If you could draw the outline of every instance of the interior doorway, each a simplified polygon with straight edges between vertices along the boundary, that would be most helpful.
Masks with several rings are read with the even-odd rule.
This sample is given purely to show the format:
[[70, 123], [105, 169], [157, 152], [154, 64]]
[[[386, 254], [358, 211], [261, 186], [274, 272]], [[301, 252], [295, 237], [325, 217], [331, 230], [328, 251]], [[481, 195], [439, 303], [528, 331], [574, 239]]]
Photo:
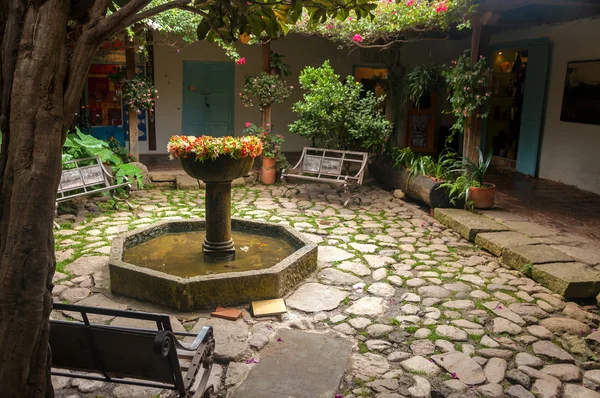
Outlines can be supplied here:
[[542, 132], [550, 49], [550, 41], [546, 38], [494, 45], [488, 58], [493, 71], [492, 86], [492, 95], [488, 104], [488, 116], [484, 123], [481, 139], [481, 148], [488, 152], [492, 149], [494, 155], [492, 163], [499, 166], [515, 170], [526, 175], [536, 176]]
[[516, 169], [516, 162], [519, 149], [519, 141], [521, 126], [521, 119], [523, 108], [523, 101], [526, 84], [526, 73], [528, 61], [528, 49], [516, 48], [498, 50], [494, 52], [491, 59], [493, 71], [491, 93], [488, 110], [485, 154], [493, 150], [493, 164], [512, 169]]

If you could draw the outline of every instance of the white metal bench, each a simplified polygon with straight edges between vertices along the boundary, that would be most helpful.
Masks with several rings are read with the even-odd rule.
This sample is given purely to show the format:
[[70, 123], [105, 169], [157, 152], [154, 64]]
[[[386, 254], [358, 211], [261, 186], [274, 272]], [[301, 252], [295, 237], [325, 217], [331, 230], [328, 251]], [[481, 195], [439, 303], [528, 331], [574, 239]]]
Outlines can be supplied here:
[[114, 184], [113, 177], [105, 168], [100, 158], [96, 157], [85, 158], [72, 160], [64, 163], [60, 181], [57, 193], [56, 206], [61, 202], [84, 196], [106, 191], [110, 191], [115, 200], [114, 209], [119, 202], [125, 202], [131, 210], [134, 207], [124, 198], [117, 196], [116, 191], [119, 188], [124, 188], [126, 192], [126, 196], [129, 196], [131, 189], [131, 185], [125, 176], [122, 183]]
[[297, 182], [292, 186], [286, 186], [288, 189], [284, 195], [291, 190], [295, 190], [298, 194], [300, 190], [296, 188], [300, 180], [320, 182], [328, 183], [344, 187], [344, 192], [347, 197], [344, 203], [345, 208], [352, 199], [357, 200], [360, 204], [360, 198], [357, 193], [350, 195], [352, 190], [357, 190], [362, 186], [364, 175], [368, 160], [368, 154], [364, 152], [359, 152], [336, 150], [308, 147], [304, 147], [301, 157], [297, 164], [291, 169], [282, 170], [281, 179], [284, 185], [294, 178]]

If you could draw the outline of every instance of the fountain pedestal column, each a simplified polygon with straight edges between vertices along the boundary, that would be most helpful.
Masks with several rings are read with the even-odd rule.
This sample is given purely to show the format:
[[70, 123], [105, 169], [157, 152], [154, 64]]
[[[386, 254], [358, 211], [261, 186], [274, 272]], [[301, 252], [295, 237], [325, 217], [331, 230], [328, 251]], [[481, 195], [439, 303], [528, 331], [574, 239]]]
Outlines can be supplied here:
[[235, 249], [231, 234], [231, 181], [206, 181], [206, 188], [205, 207], [206, 229], [206, 236], [203, 245], [203, 250], [206, 257], [212, 257], [220, 259], [235, 256]]
[[254, 158], [248, 157], [234, 159], [229, 156], [222, 155], [214, 159], [197, 162], [191, 157], [181, 159], [181, 163], [185, 172], [192, 177], [204, 181], [206, 185], [205, 212], [206, 224], [206, 236], [202, 247], [206, 259], [232, 259], [235, 255], [235, 249], [231, 234], [231, 185], [233, 180], [248, 174], [254, 162]]

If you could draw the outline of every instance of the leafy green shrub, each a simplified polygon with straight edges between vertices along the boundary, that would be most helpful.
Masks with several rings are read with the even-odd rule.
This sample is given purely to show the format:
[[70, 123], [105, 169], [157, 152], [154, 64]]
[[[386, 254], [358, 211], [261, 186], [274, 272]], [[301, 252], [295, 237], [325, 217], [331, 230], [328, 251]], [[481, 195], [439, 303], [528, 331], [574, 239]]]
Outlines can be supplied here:
[[67, 135], [63, 148], [63, 156], [62, 158], [63, 164], [67, 161], [77, 159], [99, 156], [103, 163], [109, 163], [111, 166], [121, 164], [122, 162], [121, 158], [113, 153], [109, 146], [108, 142], [102, 140], [82, 132], [76, 127], [76, 131]]
[[252, 98], [255, 98], [261, 111], [267, 107], [274, 103], [281, 103], [291, 95], [292, 86], [288, 86], [286, 82], [280, 79], [279, 75], [273, 75], [263, 72], [256, 76], [247, 76], [245, 83], [240, 94], [240, 98], [246, 107], [253, 106]]
[[[111, 150], [111, 144], [105, 141], [84, 133], [77, 128], [76, 131], [68, 134], [63, 147], [62, 156], [62, 160], [63, 168], [74, 167], [66, 162], [77, 159], [99, 156], [102, 162], [111, 166], [116, 182], [120, 184], [125, 176], [134, 176], [140, 189], [143, 188], [143, 177], [140, 169], [136, 166], [125, 163], [119, 155]], [[119, 144], [119, 147], [125, 148]], [[128, 155], [127, 161], [130, 159]]]
[[122, 145], [120, 141], [113, 137], [110, 137], [109, 142], [108, 140], [109, 147], [114, 154], [120, 157], [123, 162], [125, 163], [129, 162], [134, 161], [134, 158], [126, 147]]
[[143, 188], [143, 176], [141, 170], [137, 166], [130, 164], [121, 164], [117, 166], [113, 166], [113, 171], [115, 180], [118, 184], [122, 183], [125, 176], [129, 177], [133, 176], [139, 188]]
[[289, 126], [290, 131], [315, 141], [316, 146], [333, 149], [378, 151], [383, 147], [392, 130], [392, 125], [381, 112], [380, 108], [385, 99], [384, 97], [377, 97], [370, 91], [364, 92], [362, 84], [355, 82], [353, 76], [348, 76], [343, 84], [330, 65], [328, 60], [319, 68], [307, 67], [300, 73], [300, 85], [305, 91], [303, 99], [292, 106], [292, 110], [298, 115], [297, 120]]
[[452, 107], [452, 114], [458, 118], [451, 128], [453, 133], [460, 133], [464, 131], [465, 124], [468, 117], [475, 114], [477, 118], [486, 118], [488, 114], [481, 111], [483, 106], [491, 95], [489, 88], [489, 83], [491, 75], [491, 71], [487, 66], [487, 60], [482, 56], [475, 65], [471, 65], [471, 56], [466, 53], [459, 57], [456, 61], [452, 61], [452, 66], [444, 69], [442, 75], [446, 82], [448, 94], [447, 98]]

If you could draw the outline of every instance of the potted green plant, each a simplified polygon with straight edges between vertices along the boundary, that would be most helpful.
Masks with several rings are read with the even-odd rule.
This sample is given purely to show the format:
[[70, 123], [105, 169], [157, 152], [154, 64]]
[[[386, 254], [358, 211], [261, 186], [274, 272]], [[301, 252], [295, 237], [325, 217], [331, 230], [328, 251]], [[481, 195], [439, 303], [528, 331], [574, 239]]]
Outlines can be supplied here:
[[251, 122], [247, 122], [243, 133], [246, 135], [255, 135], [262, 141], [262, 155], [261, 178], [262, 183], [266, 185], [271, 185], [275, 183], [278, 163], [280, 162], [282, 157], [285, 158], [281, 152], [281, 146], [284, 141], [284, 137], [279, 134], [273, 134], [270, 129], [271, 126], [267, 125], [267, 127], [257, 126]]
[[270, 62], [271, 74], [277, 75], [281, 76], [282, 73], [286, 77], [291, 75], [291, 66], [283, 61], [284, 56], [278, 53], [271, 51], [270, 54]]
[[492, 150], [490, 150], [486, 160], [481, 150], [478, 147], [478, 165], [470, 160], [465, 158], [465, 169], [466, 175], [470, 182], [467, 200], [473, 202], [473, 206], [478, 209], [489, 209], [494, 205], [495, 191], [495, 184], [483, 181], [484, 179], [492, 158]]
[[454, 204], [460, 202], [464, 202], [466, 207], [473, 207], [477, 209], [489, 209], [494, 205], [495, 193], [495, 184], [484, 181], [485, 175], [491, 162], [492, 156], [492, 151], [491, 149], [486, 160], [481, 150], [478, 147], [478, 164], [464, 157], [456, 163], [457, 167], [453, 171], [459, 174], [455, 180], [444, 183], [441, 186], [449, 189], [450, 201]]

